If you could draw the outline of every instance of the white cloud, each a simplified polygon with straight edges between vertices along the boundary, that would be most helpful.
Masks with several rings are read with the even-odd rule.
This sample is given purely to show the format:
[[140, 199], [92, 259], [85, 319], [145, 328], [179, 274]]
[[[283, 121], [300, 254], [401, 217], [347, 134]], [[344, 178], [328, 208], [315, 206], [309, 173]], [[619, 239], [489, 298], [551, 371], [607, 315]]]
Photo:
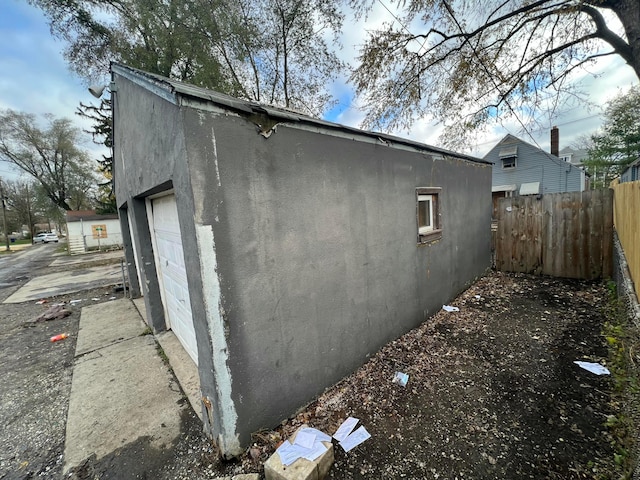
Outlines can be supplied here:
[[[39, 10], [24, 3], [4, 0], [0, 5], [0, 35], [3, 40], [0, 46], [0, 67], [3, 74], [0, 78], [0, 108], [16, 110], [41, 116], [48, 113], [60, 118], [70, 118], [80, 129], [90, 129], [91, 122], [76, 115], [75, 112], [81, 101], [85, 103], [95, 101], [80, 80], [70, 73], [62, 54], [63, 45], [52, 38], [44, 17]], [[107, 150], [93, 143], [87, 134], [83, 147], [89, 151], [92, 158], [99, 158]], [[15, 170], [3, 162], [0, 166], [0, 173], [8, 177]]]
[[[95, 102], [81, 82], [69, 72], [62, 54], [63, 45], [52, 38], [45, 19], [39, 10], [22, 2], [0, 0], [0, 35], [3, 40], [0, 49], [0, 108], [9, 108], [36, 114], [51, 113], [58, 117], [72, 118], [80, 128], [87, 129], [91, 124], [74, 114], [80, 102]], [[550, 128], [555, 125], [559, 126], [561, 147], [568, 146], [581, 135], [593, 133], [601, 124], [599, 107], [588, 109], [584, 104], [564, 112], [533, 133], [533, 139], [522, 133], [519, 124], [511, 123], [478, 134], [474, 144], [468, 146], [465, 152], [482, 156], [507, 133], [519, 136], [524, 140], [548, 149]], [[617, 56], [602, 58], [586, 72], [577, 72], [575, 76], [595, 106], [602, 106], [615, 95], [638, 82], [634, 72]], [[399, 13], [395, 6], [388, 5], [394, 14], [389, 12], [381, 2], [375, 2], [367, 16], [356, 21], [352, 12], [348, 12], [340, 39], [343, 46], [338, 55], [348, 64], [355, 65], [355, 60], [370, 31], [383, 28], [386, 23], [395, 22], [393, 15]], [[364, 112], [354, 97], [353, 86], [347, 83], [347, 74], [333, 82], [332, 93], [341, 101], [329, 118], [338, 123], [358, 128], [364, 118]], [[395, 131], [396, 135], [438, 146], [442, 127], [425, 118], [415, 123], [409, 131]], [[88, 135], [86, 146], [96, 159], [105, 151], [92, 144]], [[0, 175], [8, 168], [0, 163]], [[596, 73], [596, 79], [587, 72]]]
[[[501, 126], [496, 126], [485, 132], [479, 132], [473, 145], [469, 145], [464, 151], [473, 155], [483, 157], [507, 132], [517, 136], [548, 151], [550, 142], [550, 130], [552, 126], [558, 126], [560, 130], [560, 148], [571, 145], [582, 135], [590, 135], [598, 129], [602, 122], [602, 108], [610, 99], [639, 82], [635, 73], [619, 56], [614, 56], [604, 57], [584, 69], [575, 71], [573, 81], [577, 83], [588, 97], [590, 105], [581, 102], [560, 112], [556, 117], [548, 119], [548, 124], [528, 135], [517, 122], [508, 122]], [[352, 15], [348, 15], [341, 40], [344, 47], [341, 53], [343, 60], [355, 66], [359, 46], [365, 42], [368, 31], [379, 29], [387, 22], [395, 22], [394, 17], [383, 7], [381, 2], [376, 2], [366, 20], [362, 20], [356, 24]], [[351, 91], [351, 104], [342, 108], [339, 114], [331, 118], [338, 123], [355, 127], [360, 126], [364, 118], [364, 110], [358, 107], [358, 99], [354, 98], [353, 87], [343, 80], [334, 84], [334, 94], [339, 98], [345, 98], [345, 91]], [[438, 146], [443, 127], [427, 119], [415, 122], [410, 131], [396, 131], [391, 133], [425, 143]], [[412, 25], [408, 27], [417, 31], [418, 25]], [[393, 14], [397, 16], [398, 10], [393, 10]]]

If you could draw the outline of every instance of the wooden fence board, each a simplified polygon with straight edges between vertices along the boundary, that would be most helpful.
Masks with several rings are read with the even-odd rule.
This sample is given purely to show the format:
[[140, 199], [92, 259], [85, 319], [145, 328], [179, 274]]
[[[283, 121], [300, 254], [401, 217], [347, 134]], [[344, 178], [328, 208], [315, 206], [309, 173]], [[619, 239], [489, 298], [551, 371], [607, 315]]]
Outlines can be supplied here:
[[640, 299], [640, 181], [636, 181], [619, 184], [613, 184], [612, 187], [614, 191], [614, 221], [616, 231], [624, 252], [631, 277], [634, 284], [636, 294]]
[[612, 261], [612, 192], [608, 190], [591, 191], [545, 195], [540, 198], [533, 196], [506, 198], [498, 201], [496, 247], [496, 268], [505, 271], [541, 274], [563, 277], [592, 279], [611, 275]]
[[603, 276], [608, 277], [613, 276], [613, 233], [614, 229], [613, 218], [613, 208], [614, 194], [613, 190], [606, 190], [611, 194], [603, 197], [603, 212], [604, 222], [602, 246], [603, 250], [602, 254], [603, 258]]

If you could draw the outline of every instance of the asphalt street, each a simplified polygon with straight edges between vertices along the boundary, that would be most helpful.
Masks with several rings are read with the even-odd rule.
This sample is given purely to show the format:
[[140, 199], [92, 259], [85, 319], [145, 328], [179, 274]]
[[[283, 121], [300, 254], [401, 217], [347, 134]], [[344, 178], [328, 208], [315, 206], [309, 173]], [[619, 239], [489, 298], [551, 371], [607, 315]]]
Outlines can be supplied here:
[[[52, 244], [43, 244], [31, 246], [21, 251], [9, 254], [0, 255], [0, 301], [2, 301], [15, 290], [8, 287], [21, 286], [36, 276], [42, 273], [51, 262], [59, 244]], [[4, 250], [4, 245], [0, 249]]]

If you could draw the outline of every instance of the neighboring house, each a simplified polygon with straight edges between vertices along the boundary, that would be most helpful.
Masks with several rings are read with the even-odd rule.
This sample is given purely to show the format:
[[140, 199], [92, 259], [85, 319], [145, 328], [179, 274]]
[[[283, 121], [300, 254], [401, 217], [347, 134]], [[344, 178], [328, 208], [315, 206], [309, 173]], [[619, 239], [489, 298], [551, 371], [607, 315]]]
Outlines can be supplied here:
[[627, 166], [620, 176], [620, 183], [630, 182], [633, 181], [640, 180], [640, 158], [639, 158]]
[[68, 246], [70, 254], [83, 253], [90, 250], [96, 250], [108, 248], [121, 248], [123, 243], [120, 222], [117, 214], [98, 214], [93, 210], [86, 210], [82, 211], [66, 211]]
[[278, 424], [331, 385], [359, 367], [383, 345], [422, 323], [485, 272], [490, 263], [490, 199], [491, 165], [482, 160], [384, 134], [366, 132], [228, 96], [115, 64], [111, 65], [114, 124], [114, 178], [133, 296], [142, 287], [148, 321], [155, 332], [172, 329], [198, 368], [205, 428], [225, 456], [239, 455], [250, 442], [252, 432]]
[[585, 150], [579, 149], [575, 149], [571, 147], [565, 147], [559, 151], [558, 157], [562, 160], [573, 165], [577, 167], [582, 167], [583, 161], [587, 159], [589, 153]]
[[558, 157], [508, 134], [494, 147], [485, 155], [484, 160], [493, 163], [492, 178], [492, 193], [494, 218], [499, 198], [521, 195], [534, 195], [564, 192], [585, 191], [587, 183], [587, 175], [581, 168], [562, 160]]

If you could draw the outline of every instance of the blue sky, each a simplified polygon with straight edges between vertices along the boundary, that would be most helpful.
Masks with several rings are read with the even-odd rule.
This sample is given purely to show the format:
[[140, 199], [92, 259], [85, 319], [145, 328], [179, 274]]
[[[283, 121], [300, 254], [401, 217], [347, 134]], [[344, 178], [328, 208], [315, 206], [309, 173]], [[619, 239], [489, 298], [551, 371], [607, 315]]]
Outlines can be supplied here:
[[[69, 71], [62, 55], [63, 45], [52, 38], [45, 19], [39, 10], [27, 4], [25, 0], [0, 0], [0, 108], [8, 108], [38, 115], [50, 113], [57, 117], [72, 118], [80, 128], [88, 128], [89, 124], [74, 113], [80, 102], [86, 103], [95, 101], [84, 84]], [[590, 70], [598, 75], [597, 81], [587, 75], [579, 80], [595, 105], [602, 105], [622, 89], [626, 89], [637, 81], [632, 69], [616, 57], [604, 59]], [[549, 144], [549, 130], [553, 124], [560, 126], [560, 148], [568, 145], [580, 135], [593, 133], [601, 123], [600, 111], [581, 107], [566, 112], [562, 117], [549, 120], [549, 126], [535, 132], [533, 140], [520, 135], [525, 140], [547, 149]], [[373, 29], [389, 18], [382, 2], [378, 2], [369, 16], [366, 24], [354, 29], [353, 18], [347, 17], [342, 38], [343, 49], [341, 54], [347, 62], [353, 59], [358, 45], [363, 43], [365, 31]], [[352, 90], [343, 77], [334, 83], [334, 94], [339, 100], [338, 104], [327, 116], [329, 120], [351, 126], [358, 126], [363, 117], [363, 112], [356, 107]], [[470, 145], [468, 153], [482, 156], [500, 139], [508, 132], [518, 136], [519, 126], [514, 124], [496, 128], [489, 132], [479, 135], [474, 145]], [[437, 145], [440, 128], [425, 120], [415, 124], [411, 131], [394, 132], [400, 136], [407, 137], [421, 142]], [[9, 165], [0, 161], [0, 175], [9, 178], [16, 175]], [[93, 144], [87, 134], [86, 148], [98, 159], [102, 151]]]
[[[93, 98], [80, 80], [70, 73], [62, 55], [63, 45], [53, 40], [44, 16], [35, 8], [28, 5], [25, 1], [11, 0], [1, 0], [0, 5], [0, 108], [17, 110], [38, 115], [50, 113], [57, 117], [73, 118], [80, 128], [88, 128], [88, 123], [83, 121], [74, 113], [80, 102], [90, 102]], [[14, 170], [6, 162], [0, 162], [0, 175], [9, 178], [15, 178]], [[100, 152], [87, 135], [86, 148], [94, 152]]]

